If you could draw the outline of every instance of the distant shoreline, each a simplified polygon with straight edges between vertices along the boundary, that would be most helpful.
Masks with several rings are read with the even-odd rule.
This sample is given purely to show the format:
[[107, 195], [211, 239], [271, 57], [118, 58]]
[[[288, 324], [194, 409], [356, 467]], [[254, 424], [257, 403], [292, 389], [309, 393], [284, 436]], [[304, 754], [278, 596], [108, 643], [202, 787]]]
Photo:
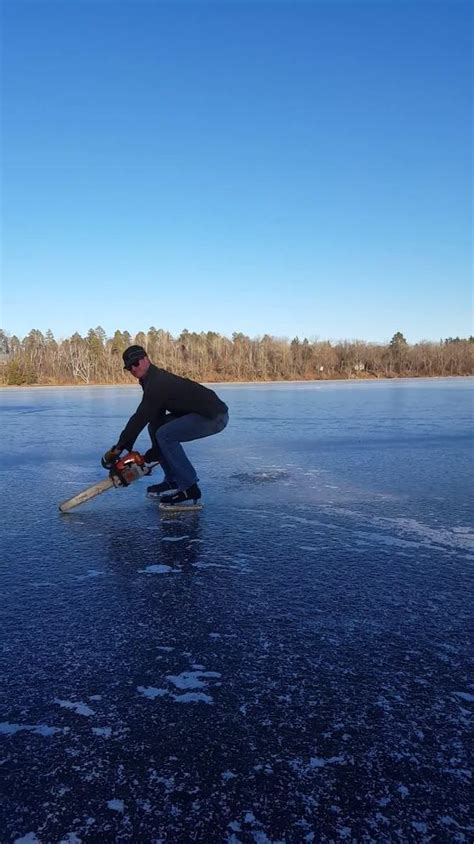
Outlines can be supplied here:
[[[282, 385], [309, 384], [350, 383], [354, 384], [408, 381], [417, 381], [456, 380], [474, 378], [474, 374], [467, 375], [403, 376], [363, 378], [365, 377], [349, 378], [317, 379], [239, 381], [199, 381], [204, 385], [211, 387], [218, 386], [255, 386], [275, 384]], [[14, 385], [0, 385], [0, 390], [56, 389], [77, 389], [132, 388], [136, 387], [137, 383], [120, 383], [114, 384], [106, 383], [100, 384], [36, 384]]]

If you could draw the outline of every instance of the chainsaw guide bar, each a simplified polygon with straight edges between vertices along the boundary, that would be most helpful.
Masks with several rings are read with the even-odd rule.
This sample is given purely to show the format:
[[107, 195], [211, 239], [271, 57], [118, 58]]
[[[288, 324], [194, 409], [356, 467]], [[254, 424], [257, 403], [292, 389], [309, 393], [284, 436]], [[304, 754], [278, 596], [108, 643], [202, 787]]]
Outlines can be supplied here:
[[111, 466], [108, 477], [83, 490], [73, 497], [59, 504], [59, 510], [63, 513], [68, 512], [77, 506], [90, 500], [113, 487], [126, 486], [143, 477], [151, 474], [151, 467], [146, 466], [144, 458], [140, 453], [131, 451], [124, 458], [120, 458]]

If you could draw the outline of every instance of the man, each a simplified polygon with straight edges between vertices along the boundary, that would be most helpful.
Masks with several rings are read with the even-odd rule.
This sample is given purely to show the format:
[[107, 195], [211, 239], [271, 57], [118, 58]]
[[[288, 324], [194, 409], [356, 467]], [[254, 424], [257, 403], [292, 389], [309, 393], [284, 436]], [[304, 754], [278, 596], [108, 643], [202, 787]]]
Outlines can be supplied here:
[[148, 487], [147, 494], [156, 499], [163, 493], [161, 501], [168, 505], [180, 504], [188, 500], [196, 502], [201, 496], [196, 471], [186, 455], [181, 443], [213, 435], [223, 430], [228, 422], [228, 407], [213, 391], [194, 381], [173, 374], [154, 365], [150, 360], [145, 349], [137, 344], [126, 349], [123, 354], [124, 369], [130, 372], [139, 382], [143, 391], [142, 401], [122, 431], [116, 444], [103, 455], [103, 466], [110, 467], [124, 449], [131, 451], [137, 437], [147, 424], [153, 447], [144, 455], [148, 463], [159, 460], [164, 471], [164, 479], [161, 483]]

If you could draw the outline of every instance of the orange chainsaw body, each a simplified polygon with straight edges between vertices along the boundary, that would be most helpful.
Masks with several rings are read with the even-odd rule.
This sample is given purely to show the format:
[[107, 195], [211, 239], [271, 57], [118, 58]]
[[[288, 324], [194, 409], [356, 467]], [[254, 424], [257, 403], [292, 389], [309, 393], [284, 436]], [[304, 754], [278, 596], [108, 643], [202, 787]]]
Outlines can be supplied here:
[[110, 476], [115, 486], [126, 486], [145, 475], [150, 474], [150, 469], [145, 467], [145, 458], [138, 452], [132, 451], [116, 461], [110, 472]]

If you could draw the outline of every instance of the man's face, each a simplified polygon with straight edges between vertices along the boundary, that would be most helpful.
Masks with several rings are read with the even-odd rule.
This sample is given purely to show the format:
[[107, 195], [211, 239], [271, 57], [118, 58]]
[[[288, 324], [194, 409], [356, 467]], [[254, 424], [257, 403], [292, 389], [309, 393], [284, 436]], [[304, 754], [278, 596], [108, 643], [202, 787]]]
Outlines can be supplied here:
[[142, 378], [146, 373], [150, 365], [149, 357], [144, 357], [130, 367], [129, 370], [134, 377], [138, 379]]

